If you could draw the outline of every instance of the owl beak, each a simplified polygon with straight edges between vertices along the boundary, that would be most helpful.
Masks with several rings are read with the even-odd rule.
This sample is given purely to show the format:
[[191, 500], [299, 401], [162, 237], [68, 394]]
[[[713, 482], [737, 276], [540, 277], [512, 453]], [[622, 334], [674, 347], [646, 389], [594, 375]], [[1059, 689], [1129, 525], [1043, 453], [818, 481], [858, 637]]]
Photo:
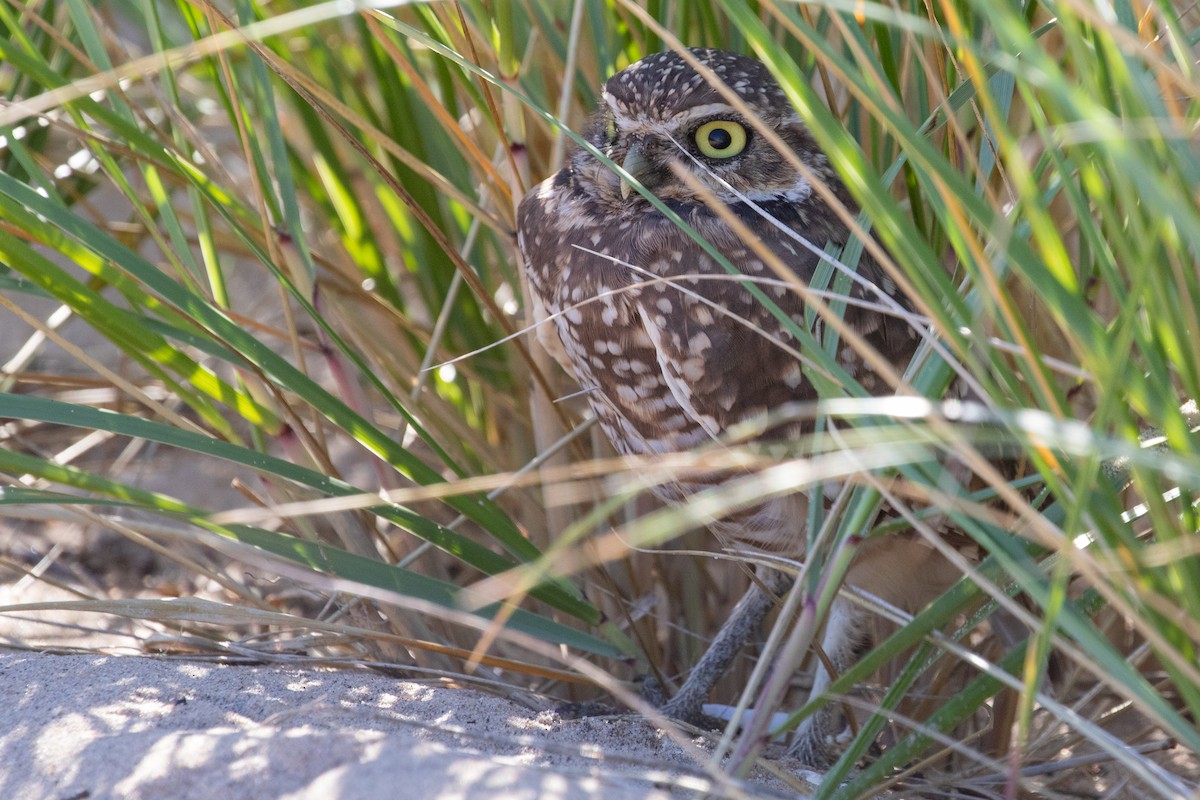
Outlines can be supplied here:
[[[644, 178], [652, 172], [652, 163], [645, 156], [640, 146], [636, 143], [627, 152], [621, 163], [622, 168], [639, 183], [645, 184]], [[626, 199], [633, 191], [633, 185], [623, 176], [620, 181], [620, 190], [622, 199]]]

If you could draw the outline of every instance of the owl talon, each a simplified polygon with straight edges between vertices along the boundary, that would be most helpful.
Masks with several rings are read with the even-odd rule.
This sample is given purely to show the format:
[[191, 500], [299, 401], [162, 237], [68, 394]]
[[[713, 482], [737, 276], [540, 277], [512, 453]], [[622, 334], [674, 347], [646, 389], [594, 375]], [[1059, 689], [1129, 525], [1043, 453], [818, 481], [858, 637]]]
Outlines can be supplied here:
[[[683, 693], [668, 701], [660, 683], [655, 678], [649, 677], [643, 680], [640, 694], [645, 701], [659, 710], [662, 715], [679, 723], [701, 729], [710, 731], [723, 729], [723, 721], [705, 714], [701, 705], [689, 699], [687, 693]], [[598, 701], [564, 703], [555, 707], [554, 712], [563, 720], [574, 720], [592, 717], [617, 716], [626, 713], [612, 704]]]
[[724, 729], [724, 722], [704, 713], [702, 707], [696, 708], [692, 703], [674, 705], [670, 701], [659, 707], [659, 711], [668, 718], [685, 725], [707, 731], [719, 731]]
[[668, 699], [661, 683], [655, 677], [648, 677], [643, 680], [641, 694], [642, 698], [659, 710], [666, 717], [680, 723], [707, 730], [718, 730], [723, 725], [720, 721], [705, 714], [701, 703], [696, 701], [685, 686], [674, 698]]
[[647, 702], [657, 708], [662, 708], [667, 702], [667, 698], [666, 693], [661, 683], [654, 676], [647, 676], [642, 681], [640, 696]]

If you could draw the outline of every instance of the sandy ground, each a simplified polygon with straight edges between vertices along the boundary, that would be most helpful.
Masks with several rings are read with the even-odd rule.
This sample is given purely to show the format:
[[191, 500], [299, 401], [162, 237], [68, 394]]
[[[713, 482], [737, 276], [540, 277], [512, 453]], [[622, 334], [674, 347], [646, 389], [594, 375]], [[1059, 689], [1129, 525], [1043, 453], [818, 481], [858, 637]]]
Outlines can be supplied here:
[[[737, 796], [735, 787], [717, 787], [680, 748], [643, 722], [625, 719], [562, 720], [553, 712], [536, 713], [502, 699], [465, 689], [444, 688], [357, 671], [219, 665], [151, 658], [0, 651], [0, 798], [31, 800], [240, 798], [304, 800], [380, 797], [432, 800], [522, 798], [656, 800], [711, 791], [717, 796]], [[758, 798], [777, 794], [760, 784], [751, 790]]]
[[[366, 670], [324, 670], [274, 666], [245, 666], [136, 656], [161, 631], [137, 621], [97, 613], [0, 612], [0, 800], [148, 800], [152, 798], [237, 800], [371, 798], [427, 800], [524, 798], [644, 800], [698, 795], [737, 796], [737, 789], [704, 774], [703, 762], [642, 721], [631, 718], [566, 720], [473, 690], [397, 680]], [[52, 521], [0, 520], [0, 607], [80, 599], [206, 595], [194, 576], [100, 528], [52, 516]], [[211, 508], [237, 507], [245, 502], [230, 486], [230, 472], [197, 470], [187, 455], [148, 445], [116, 479]], [[72, 320], [61, 333], [115, 370], [125, 363], [119, 353], [87, 327]], [[35, 371], [56, 375], [80, 374], [81, 366], [61, 348], [50, 344], [39, 350]], [[0, 314], [0, 362], [32, 332], [13, 316]], [[749, 791], [753, 797], [796, 796], [796, 792], [758, 782]], [[240, 297], [257, 297], [266, 288], [238, 271]], [[45, 318], [57, 304], [28, 298], [29, 310]], [[90, 649], [96, 654], [54, 655], [31, 648], [76, 653]]]
[[[577, 799], [652, 800], [679, 797], [737, 797], [737, 789], [704, 772], [704, 752], [687, 750], [641, 720], [629, 717], [568, 720], [475, 690], [394, 678], [364, 668], [322, 669], [307, 666], [219, 664], [191, 652], [185, 657], [144, 657], [147, 646], [161, 639], [176, 640], [143, 621], [78, 609], [30, 610], [27, 605], [95, 598], [160, 597], [170, 587], [226, 601], [162, 558], [153, 558], [116, 536], [70, 524], [0, 521], [0, 800], [211, 800], [337, 800], [341, 798], [397, 798], [401, 800]], [[798, 797], [798, 793], [762, 776], [740, 797]]]
[[[19, 607], [79, 599], [67, 586], [76, 585], [95, 597], [146, 596], [145, 587], [118, 588], [117, 574], [171, 582], [171, 572], [161, 561], [141, 562], [115, 540], [104, 540], [104, 560], [87, 562], [84, 537], [67, 525], [0, 525], [0, 800], [200, 800], [337, 800], [341, 798], [398, 798], [402, 800], [576, 799], [655, 800], [678, 797], [802, 797], [763, 775], [743, 793], [721, 776], [704, 773], [704, 751], [684, 748], [641, 720], [630, 717], [571, 720], [472, 689], [393, 678], [365, 668], [325, 669], [302, 666], [216, 663], [201, 656], [144, 657], [145, 647], [162, 633], [142, 621], [75, 609], [39, 611]], [[32, 569], [46, 551], [61, 554], [39, 580], [11, 569], [16, 561]]]

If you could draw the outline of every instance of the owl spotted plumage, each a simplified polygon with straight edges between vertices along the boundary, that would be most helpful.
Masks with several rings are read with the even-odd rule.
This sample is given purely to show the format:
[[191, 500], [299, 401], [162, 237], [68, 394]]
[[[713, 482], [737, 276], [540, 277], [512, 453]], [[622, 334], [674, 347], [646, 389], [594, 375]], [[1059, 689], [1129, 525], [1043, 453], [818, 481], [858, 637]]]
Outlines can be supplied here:
[[[817, 399], [790, 331], [754, 294], [669, 218], [590, 152], [580, 149], [565, 168], [533, 190], [520, 206], [519, 228], [531, 289], [551, 317], [570, 371], [582, 385], [599, 422], [617, 449], [626, 455], [689, 450], [786, 403]], [[591, 144], [633, 176], [719, 252], [798, 325], [808, 325], [802, 301], [676, 171], [687, 172], [806, 284], [811, 282], [826, 244], [844, 245], [850, 235], [836, 214], [815, 194], [811, 182], [679, 54], [668, 52], [648, 57], [614, 76], [604, 87], [602, 109], [586, 135]], [[765, 67], [756, 60], [723, 51], [695, 50], [691, 52], [737, 95], [751, 114], [776, 133], [816, 177], [852, 206], [823, 155]], [[844, 320], [893, 363], [905, 365], [917, 344], [910, 328], [897, 318], [852, 304]], [[799, 526], [777, 524], [767, 507], [759, 520], [747, 517], [743, 528], [727, 531], [733, 539], [779, 551], [797, 550]], [[865, 255], [850, 297], [878, 301], [871, 291], [895, 295], [894, 283]], [[837, 362], [869, 391], [891, 391], [889, 386], [866, 368], [855, 349], [843, 345]], [[824, 334], [819, 320], [813, 334]]]
[[[634, 455], [684, 451], [717, 439], [739, 423], [756, 420], [788, 403], [818, 399], [809, 374], [813, 364], [786, 325], [748, 288], [752, 284], [796, 325], [809, 328], [818, 343], [826, 338], [822, 320], [806, 313], [801, 295], [779, 277], [749, 243], [757, 240], [806, 285], [813, 281], [824, 252], [849, 240], [848, 228], [812, 187], [819, 180], [853, 211], [853, 202], [766, 66], [753, 59], [718, 50], [694, 49], [688, 52], [715, 75], [716, 84], [673, 51], [653, 55], [614, 75], [603, 88], [600, 110], [585, 135], [593, 147], [622, 168], [738, 270], [734, 277], [676, 223], [591, 152], [580, 148], [561, 171], [533, 189], [519, 207], [519, 237], [534, 301], [551, 319], [538, 330], [581, 386], [601, 426], [619, 452]], [[893, 282], [868, 255], [861, 257], [844, 314], [845, 324], [901, 372], [919, 342], [904, 319], [877, 311], [882, 299], [906, 307]], [[799, 494], [764, 502], [711, 524], [724, 540], [802, 557], [806, 498]], [[832, 380], [855, 381], [869, 393], [890, 393], [892, 388], [843, 339], [835, 357], [842, 374], [826, 374]], [[839, 666], [849, 663], [864, 644], [854, 611], [843, 610], [843, 625], [826, 649]], [[666, 710], [684, 718], [697, 712], [708, 687], [689, 682]], [[716, 474], [658, 488], [664, 498], [674, 502], [729, 477]], [[753, 590], [739, 605], [753, 629], [770, 603]], [[829, 733], [818, 720], [804, 735], [813, 761], [828, 760], [819, 750]], [[804, 431], [803, 422], [768, 430], [769, 437], [790, 438]], [[749, 231], [749, 239], [725, 222], [710, 202], [727, 210]], [[789, 152], [780, 152], [750, 118], [778, 136]], [[714, 669], [723, 669], [732, 655], [713, 656]], [[719, 84], [734, 92], [743, 107], [728, 101]]]

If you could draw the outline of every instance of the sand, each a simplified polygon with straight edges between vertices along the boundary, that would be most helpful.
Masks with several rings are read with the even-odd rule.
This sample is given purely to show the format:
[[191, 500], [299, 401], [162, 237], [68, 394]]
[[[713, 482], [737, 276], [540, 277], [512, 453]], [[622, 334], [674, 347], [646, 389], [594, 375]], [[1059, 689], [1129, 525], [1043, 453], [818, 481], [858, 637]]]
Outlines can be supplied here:
[[[428, 800], [554, 798], [558, 800], [662, 800], [712, 791], [716, 797], [740, 795], [737, 787], [716, 785], [683, 749], [640, 720], [621, 718], [563, 720], [553, 711], [538, 712], [478, 691], [390, 678], [365, 669], [316, 669], [279, 666], [244, 666], [158, 658], [0, 651], [0, 798], [16, 800], [98, 800], [185, 800], [189, 798], [319, 800], [379, 797]], [[759, 783], [748, 788], [750, 797], [797, 796]]]

